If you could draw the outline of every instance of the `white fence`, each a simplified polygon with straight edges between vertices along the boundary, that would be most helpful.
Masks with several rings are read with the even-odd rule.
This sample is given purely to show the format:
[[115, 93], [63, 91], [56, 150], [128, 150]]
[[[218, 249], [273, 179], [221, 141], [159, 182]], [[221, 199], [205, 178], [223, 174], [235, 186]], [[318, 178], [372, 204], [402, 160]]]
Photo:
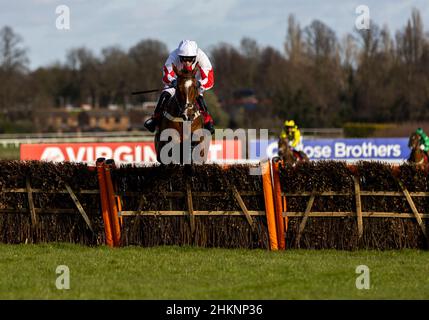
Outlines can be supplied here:
[[125, 141], [129, 142], [142, 141], [153, 141], [153, 134], [148, 132], [140, 132], [126, 131], [124, 132], [95, 132], [73, 133], [24, 134], [0, 134], [0, 145], [4, 147], [12, 146], [19, 147], [20, 144], [55, 143], [70, 143], [74, 142], [78, 143], [93, 142], [121, 142]]
[[[106, 142], [132, 142], [153, 141], [153, 134], [147, 131], [122, 131], [120, 132], [93, 132], [71, 133], [44, 133], [38, 134], [34, 133], [22, 134], [0, 134], [0, 145], [3, 147], [13, 146], [18, 148], [20, 144], [55, 143], [65, 143]], [[343, 129], [339, 128], [302, 128], [301, 131], [302, 135], [308, 139], [317, 138], [343, 138]]]

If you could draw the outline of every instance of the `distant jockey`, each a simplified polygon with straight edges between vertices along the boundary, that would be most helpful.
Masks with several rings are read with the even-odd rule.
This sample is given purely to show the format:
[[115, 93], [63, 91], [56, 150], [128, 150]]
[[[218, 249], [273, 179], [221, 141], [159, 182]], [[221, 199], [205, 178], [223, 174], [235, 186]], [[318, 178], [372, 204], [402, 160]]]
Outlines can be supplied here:
[[300, 131], [294, 121], [295, 120], [286, 120], [284, 123], [284, 127], [280, 135], [280, 139], [288, 139], [289, 146], [295, 150], [300, 152], [303, 150], [303, 146]]
[[207, 106], [203, 98], [204, 91], [211, 89], [214, 84], [214, 74], [211, 62], [207, 56], [197, 45], [196, 41], [186, 40], [182, 40], [179, 45], [178, 48], [171, 52], [165, 63], [163, 70], [163, 76], [162, 80], [165, 85], [164, 89], [161, 94], [153, 115], [151, 118], [146, 121], [144, 125], [149, 131], [154, 132], [159, 124], [164, 104], [166, 102], [175, 94], [177, 81], [175, 72], [173, 70], [173, 63], [179, 70], [183, 69], [192, 70], [198, 66], [198, 70], [196, 76], [199, 86], [200, 94], [197, 98], [198, 105], [204, 118], [204, 128], [208, 130], [213, 134], [214, 133], [213, 120], [208, 111]]
[[420, 137], [420, 149], [422, 150], [427, 154], [428, 154], [429, 148], [429, 138], [423, 130], [422, 128], [418, 128], [416, 131], [416, 132]]

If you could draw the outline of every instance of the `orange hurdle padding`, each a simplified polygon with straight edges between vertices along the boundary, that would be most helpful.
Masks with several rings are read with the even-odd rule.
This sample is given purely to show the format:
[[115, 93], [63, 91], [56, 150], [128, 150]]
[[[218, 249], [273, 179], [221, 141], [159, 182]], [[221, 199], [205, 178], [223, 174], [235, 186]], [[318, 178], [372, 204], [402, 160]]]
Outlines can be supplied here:
[[99, 183], [99, 189], [101, 201], [102, 217], [103, 217], [105, 233], [105, 241], [108, 246], [113, 247], [114, 245], [111, 226], [110, 212], [107, 193], [106, 183], [104, 158], [98, 158], [96, 164], [98, 181]]
[[262, 178], [263, 184], [265, 207], [268, 228], [270, 249], [274, 251], [278, 250], [278, 246], [276, 224], [276, 219], [274, 206], [273, 195], [273, 188], [272, 186], [270, 162], [261, 163]]
[[121, 233], [118, 214], [118, 209], [111, 176], [111, 169], [114, 168], [114, 161], [110, 159], [106, 161], [105, 171], [108, 200], [110, 212], [112, 230], [113, 240], [114, 246], [120, 246]]
[[278, 245], [279, 249], [283, 251], [286, 247], [285, 240], [285, 229], [284, 220], [282, 215], [283, 211], [283, 207], [279, 172], [279, 163], [273, 159], [272, 162], [273, 179], [274, 187], [273, 185], [275, 211], [277, 231]]

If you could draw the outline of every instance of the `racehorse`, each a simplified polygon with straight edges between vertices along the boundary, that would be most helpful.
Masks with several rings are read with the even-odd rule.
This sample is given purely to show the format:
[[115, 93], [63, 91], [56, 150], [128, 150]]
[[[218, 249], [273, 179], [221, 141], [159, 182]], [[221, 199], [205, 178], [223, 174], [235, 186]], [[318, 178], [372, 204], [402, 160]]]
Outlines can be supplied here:
[[424, 164], [429, 162], [428, 157], [424, 151], [420, 149], [421, 142], [420, 141], [420, 136], [415, 132], [413, 133], [412, 133], [409, 139], [408, 146], [411, 150], [410, 157], [409, 155], [408, 162], [409, 162], [417, 164]]
[[292, 164], [302, 161], [308, 162], [309, 160], [308, 156], [303, 152], [302, 151], [298, 151], [294, 149], [289, 145], [289, 141], [288, 138], [279, 138], [278, 145], [278, 154], [283, 163]]
[[[158, 129], [155, 135], [155, 146], [158, 162], [165, 163], [161, 157], [161, 149], [169, 143], [174, 144], [176, 148], [171, 152], [180, 152], [180, 155], [175, 154], [173, 159], [180, 159], [179, 163], [192, 162], [196, 154], [191, 155], [198, 145], [199, 153], [199, 158], [203, 162], [207, 161], [208, 149], [210, 141], [209, 137], [201, 135], [202, 131], [198, 133], [199, 140], [193, 142], [192, 137], [195, 131], [204, 127], [203, 117], [200, 112], [196, 99], [199, 93], [195, 76], [197, 70], [197, 66], [191, 71], [185, 69], [179, 70], [173, 64], [173, 69], [177, 77], [177, 82], [175, 95], [169, 99], [163, 109], [162, 116]], [[161, 141], [162, 133], [166, 129], [173, 129], [178, 133], [171, 136], [170, 141]], [[186, 146], [190, 146], [190, 150], [187, 149]]]

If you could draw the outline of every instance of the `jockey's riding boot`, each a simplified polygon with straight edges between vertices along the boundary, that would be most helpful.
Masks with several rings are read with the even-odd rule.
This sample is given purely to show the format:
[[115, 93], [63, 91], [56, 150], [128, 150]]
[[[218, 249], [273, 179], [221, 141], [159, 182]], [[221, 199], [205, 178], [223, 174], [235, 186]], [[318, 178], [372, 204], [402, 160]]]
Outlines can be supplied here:
[[145, 121], [144, 125], [147, 130], [151, 132], [155, 132], [157, 124], [158, 121], [154, 118], [156, 117], [151, 117]]
[[155, 132], [157, 126], [158, 126], [160, 118], [161, 118], [161, 113], [165, 100], [166, 102], [169, 98], [170, 100], [171, 95], [169, 92], [163, 91], [161, 94], [156, 107], [154, 113], [151, 118], [145, 121], [144, 125], [148, 131], [149, 130], [151, 132]]
[[213, 122], [209, 121], [211, 122], [208, 122], [204, 124], [204, 128], [209, 131], [212, 136], [215, 132], [214, 125], [213, 127]]
[[210, 114], [209, 114], [207, 106], [204, 99], [202, 95], [198, 95], [197, 99], [196, 99], [200, 107], [202, 115], [203, 115], [204, 119], [204, 129], [208, 130], [212, 135], [216, 132], [215, 131], [213, 124], [213, 120]]

